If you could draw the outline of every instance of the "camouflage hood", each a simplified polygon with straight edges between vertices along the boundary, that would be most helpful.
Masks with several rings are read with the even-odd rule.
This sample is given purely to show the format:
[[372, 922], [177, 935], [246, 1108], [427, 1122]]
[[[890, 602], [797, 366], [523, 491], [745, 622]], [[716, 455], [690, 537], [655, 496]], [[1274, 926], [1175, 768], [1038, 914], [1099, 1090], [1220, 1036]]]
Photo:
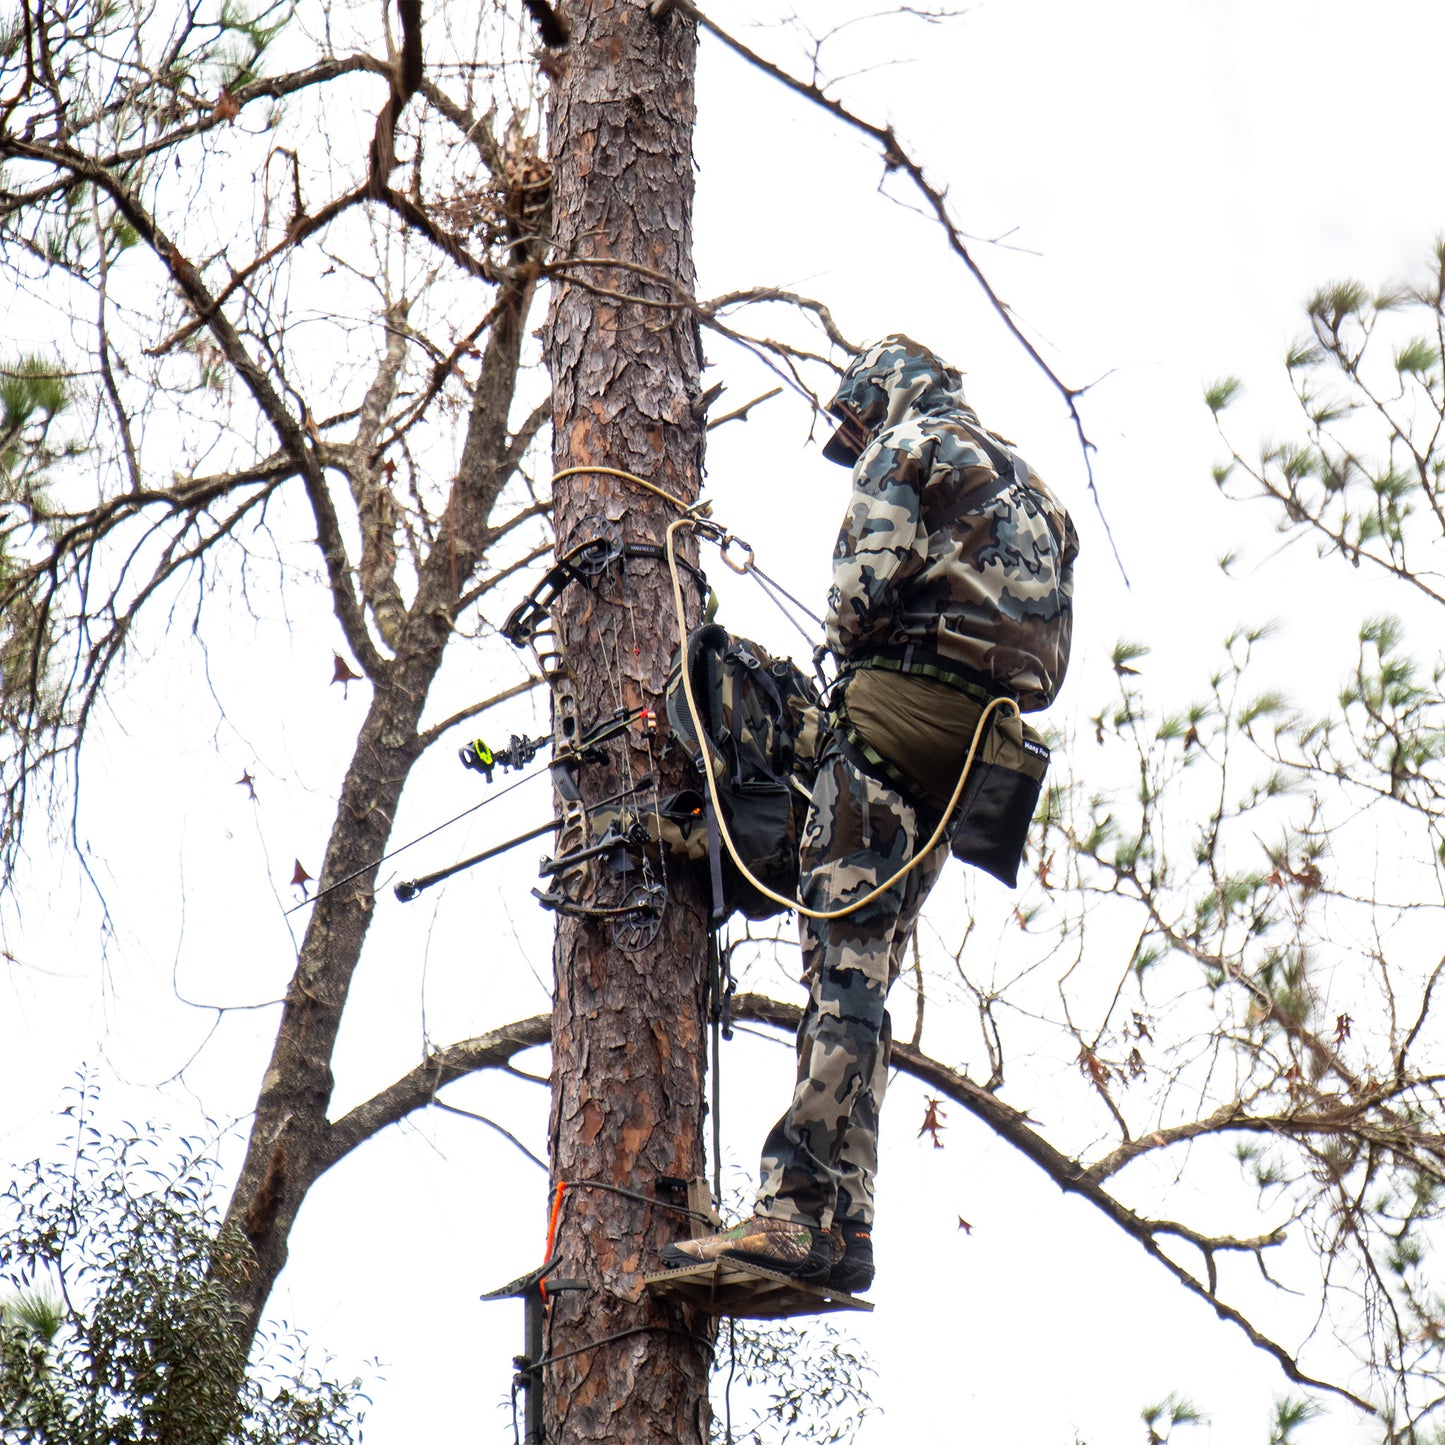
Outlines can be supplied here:
[[961, 374], [924, 346], [903, 334], [892, 335], [867, 347], [849, 366], [827, 410], [844, 423], [825, 445], [824, 458], [852, 467], [862, 444], [911, 415], [961, 412], [976, 426], [979, 420], [964, 396]]

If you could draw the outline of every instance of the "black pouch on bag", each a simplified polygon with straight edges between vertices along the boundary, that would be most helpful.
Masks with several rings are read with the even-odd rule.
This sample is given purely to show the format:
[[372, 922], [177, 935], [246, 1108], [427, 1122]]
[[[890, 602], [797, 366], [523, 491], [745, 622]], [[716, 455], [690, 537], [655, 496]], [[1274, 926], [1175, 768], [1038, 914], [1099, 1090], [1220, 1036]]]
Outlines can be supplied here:
[[1038, 732], [1012, 714], [994, 714], [975, 757], [958, 809], [948, 830], [951, 855], [994, 876], [1011, 888], [1015, 888], [1027, 836], [1050, 760], [1050, 751]]

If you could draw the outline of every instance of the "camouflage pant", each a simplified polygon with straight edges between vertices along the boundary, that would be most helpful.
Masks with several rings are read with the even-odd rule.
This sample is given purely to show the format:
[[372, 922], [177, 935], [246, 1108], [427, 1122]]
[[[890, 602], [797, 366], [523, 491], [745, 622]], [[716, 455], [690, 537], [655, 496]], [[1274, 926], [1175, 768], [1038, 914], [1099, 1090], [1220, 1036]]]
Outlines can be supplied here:
[[[872, 1223], [879, 1112], [887, 1080], [892, 1035], [885, 1001], [924, 902], [948, 855], [942, 842], [904, 880], [859, 911], [837, 920], [800, 920], [805, 982], [811, 991], [797, 1038], [797, 1083], [791, 1106], [770, 1132], [764, 1144], [756, 1212], [825, 1229], [834, 1218]], [[846, 905], [898, 871], [934, 826], [903, 794], [861, 773], [833, 748], [821, 766], [801, 844], [802, 900], [811, 908], [824, 912]]]

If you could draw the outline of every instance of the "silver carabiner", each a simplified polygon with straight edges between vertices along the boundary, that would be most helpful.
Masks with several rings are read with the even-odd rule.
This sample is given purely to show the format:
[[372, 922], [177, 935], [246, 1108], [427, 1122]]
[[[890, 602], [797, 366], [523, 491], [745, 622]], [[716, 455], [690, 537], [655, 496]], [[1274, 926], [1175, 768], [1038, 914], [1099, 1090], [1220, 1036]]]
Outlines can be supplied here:
[[[721, 558], [728, 567], [739, 575], [745, 575], [754, 565], [754, 549], [745, 541], [731, 534], [726, 534], [720, 544]], [[734, 561], [729, 554], [730, 548], [735, 544], [746, 552], [746, 560], [740, 564]]]

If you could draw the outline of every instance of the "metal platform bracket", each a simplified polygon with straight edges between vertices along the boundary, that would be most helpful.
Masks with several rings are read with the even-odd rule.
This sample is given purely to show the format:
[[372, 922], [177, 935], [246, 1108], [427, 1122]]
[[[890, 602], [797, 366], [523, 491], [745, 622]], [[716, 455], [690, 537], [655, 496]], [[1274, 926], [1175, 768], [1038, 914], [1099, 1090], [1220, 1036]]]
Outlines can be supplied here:
[[[542, 1419], [542, 1369], [544, 1361], [544, 1330], [547, 1295], [543, 1291], [543, 1282], [560, 1261], [560, 1255], [554, 1255], [552, 1259], [534, 1271], [480, 1297], [487, 1302], [513, 1298], [522, 1300], [524, 1305], [524, 1352], [514, 1357], [514, 1391], [520, 1388], [525, 1394], [523, 1445], [543, 1445], [544, 1437]], [[587, 1289], [586, 1285], [577, 1279], [553, 1280], [546, 1288], [549, 1293]]]
[[673, 1296], [709, 1314], [739, 1318], [770, 1319], [804, 1316], [847, 1310], [871, 1312], [874, 1304], [850, 1294], [807, 1283], [740, 1260], [721, 1259], [644, 1276], [644, 1286], [655, 1293]]

